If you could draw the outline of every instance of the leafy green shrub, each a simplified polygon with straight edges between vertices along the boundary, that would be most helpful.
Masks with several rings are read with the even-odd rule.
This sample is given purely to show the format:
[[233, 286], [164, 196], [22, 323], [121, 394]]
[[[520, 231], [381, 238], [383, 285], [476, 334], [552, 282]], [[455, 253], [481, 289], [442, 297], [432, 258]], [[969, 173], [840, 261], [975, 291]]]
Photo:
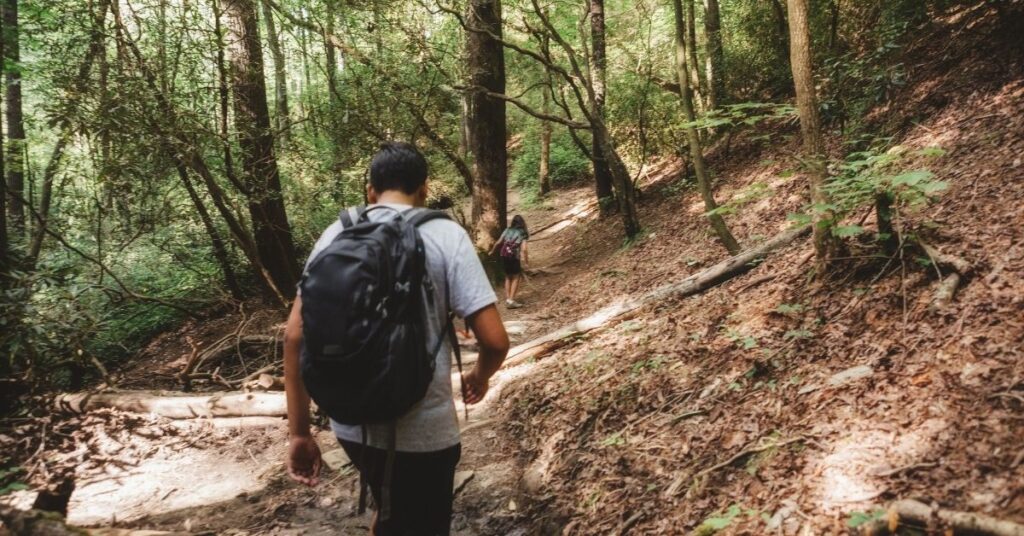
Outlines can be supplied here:
[[[549, 178], [553, 187], [568, 184], [585, 177], [590, 173], [590, 161], [573, 143], [569, 134], [557, 131], [552, 136], [550, 151], [549, 170]], [[511, 179], [513, 183], [522, 188], [534, 191], [539, 189], [540, 152], [539, 133], [530, 132], [524, 145], [512, 165]]]

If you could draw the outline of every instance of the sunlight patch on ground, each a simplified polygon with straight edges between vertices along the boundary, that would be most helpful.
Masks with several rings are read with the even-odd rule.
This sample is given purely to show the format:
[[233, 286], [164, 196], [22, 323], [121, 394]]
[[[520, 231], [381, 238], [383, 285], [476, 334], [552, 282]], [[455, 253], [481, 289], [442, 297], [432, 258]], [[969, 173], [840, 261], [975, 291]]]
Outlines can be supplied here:
[[846, 428], [860, 431], [844, 437], [833, 443], [829, 454], [819, 462], [815, 472], [818, 477], [815, 494], [821, 510], [828, 513], [844, 512], [870, 503], [887, 491], [884, 476], [892, 471], [918, 463], [930, 462], [929, 455], [935, 450], [937, 437], [947, 426], [946, 420], [930, 419], [913, 429], [894, 431], [864, 430], [873, 426], [869, 420]]
[[106, 473], [79, 477], [78, 485], [69, 505], [68, 521], [74, 525], [89, 526], [126, 521], [183, 509], [213, 504], [231, 499], [242, 493], [254, 492], [266, 486], [260, 474], [277, 465], [281, 458], [276, 449], [261, 449], [254, 445], [251, 449], [242, 444], [212, 446], [205, 449], [186, 448], [176, 451], [154, 444], [151, 456], [138, 461], [136, 465], [106, 465]]
[[538, 235], [544, 234], [553, 235], [565, 229], [573, 226], [588, 218], [596, 212], [597, 207], [590, 199], [576, 203], [572, 208], [561, 215], [562, 221], [553, 226], [538, 233]]

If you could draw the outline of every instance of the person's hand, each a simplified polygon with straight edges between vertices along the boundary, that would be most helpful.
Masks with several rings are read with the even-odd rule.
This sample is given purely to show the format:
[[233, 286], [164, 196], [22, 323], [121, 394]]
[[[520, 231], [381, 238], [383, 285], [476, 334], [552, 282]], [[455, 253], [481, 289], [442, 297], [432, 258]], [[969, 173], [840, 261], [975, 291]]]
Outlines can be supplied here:
[[489, 387], [489, 379], [481, 375], [475, 367], [471, 372], [463, 374], [463, 381], [465, 390], [464, 397], [465, 404], [474, 404], [480, 402], [485, 396]]
[[310, 486], [318, 485], [322, 463], [321, 454], [317, 441], [310, 435], [293, 435], [290, 439], [288, 454], [286, 463], [289, 476], [297, 482]]

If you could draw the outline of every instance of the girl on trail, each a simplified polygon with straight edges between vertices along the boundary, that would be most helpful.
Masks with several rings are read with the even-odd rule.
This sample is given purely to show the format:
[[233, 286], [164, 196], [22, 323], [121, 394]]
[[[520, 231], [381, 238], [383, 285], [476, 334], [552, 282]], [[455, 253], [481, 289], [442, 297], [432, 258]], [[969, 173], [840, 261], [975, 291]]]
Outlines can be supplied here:
[[510, 227], [505, 230], [490, 251], [492, 255], [499, 249], [506, 277], [505, 281], [506, 305], [509, 309], [519, 308], [523, 305], [515, 300], [524, 269], [528, 262], [527, 242], [529, 235], [524, 218], [520, 215], [516, 215], [512, 220]]

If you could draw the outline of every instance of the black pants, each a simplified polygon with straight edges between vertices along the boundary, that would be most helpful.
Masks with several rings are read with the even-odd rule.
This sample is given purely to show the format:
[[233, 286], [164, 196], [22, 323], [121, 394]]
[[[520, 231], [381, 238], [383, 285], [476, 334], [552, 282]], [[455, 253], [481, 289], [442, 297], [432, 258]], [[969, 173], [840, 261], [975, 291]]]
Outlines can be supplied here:
[[[447, 449], [430, 452], [395, 452], [390, 495], [390, 516], [387, 520], [376, 519], [373, 529], [374, 536], [449, 536], [452, 511], [454, 472], [461, 455], [461, 445], [456, 445]], [[371, 447], [363, 447], [361, 443], [339, 440], [343, 448], [363, 477], [368, 482], [375, 504], [381, 505], [381, 491], [385, 470], [387, 451]]]

